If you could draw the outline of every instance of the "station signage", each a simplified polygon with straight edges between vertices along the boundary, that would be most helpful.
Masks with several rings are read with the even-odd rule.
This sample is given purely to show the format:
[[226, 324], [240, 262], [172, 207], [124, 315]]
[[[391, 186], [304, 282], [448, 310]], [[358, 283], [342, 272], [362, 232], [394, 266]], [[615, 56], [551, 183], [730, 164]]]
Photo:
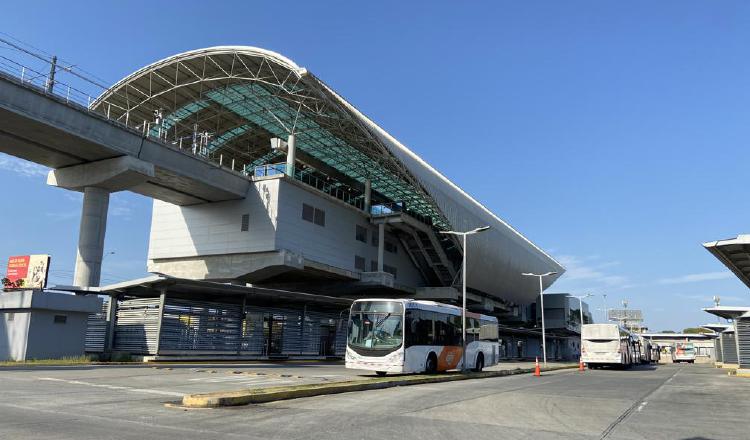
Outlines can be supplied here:
[[46, 287], [50, 259], [50, 255], [26, 255], [22, 256], [13, 256], [9, 257], [5, 278], [3, 278], [3, 287], [8, 288], [30, 288], [41, 289]]

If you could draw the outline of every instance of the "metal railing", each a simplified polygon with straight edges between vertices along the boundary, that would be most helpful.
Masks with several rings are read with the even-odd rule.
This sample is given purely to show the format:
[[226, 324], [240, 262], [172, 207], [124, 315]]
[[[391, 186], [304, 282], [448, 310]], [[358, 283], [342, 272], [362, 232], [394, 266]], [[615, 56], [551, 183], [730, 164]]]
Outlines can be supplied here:
[[[0, 49], [9, 49], [0, 53], [0, 76], [42, 94], [50, 96], [74, 108], [106, 119], [112, 123], [163, 145], [203, 159], [231, 171], [247, 176], [246, 165], [235, 164], [235, 159], [224, 161], [223, 154], [217, 154], [208, 147], [207, 141], [196, 140], [194, 136], [168, 138], [167, 119], [162, 118], [161, 122], [145, 120], [138, 120], [130, 115], [130, 110], [114, 102], [99, 98], [112, 90], [99, 81], [77, 72], [79, 68], [72, 66], [64, 66], [58, 63], [56, 57], [47, 58], [42, 54], [36, 53], [13, 42], [0, 38]], [[33, 63], [42, 67], [32, 67]], [[96, 109], [91, 107], [96, 104]]]

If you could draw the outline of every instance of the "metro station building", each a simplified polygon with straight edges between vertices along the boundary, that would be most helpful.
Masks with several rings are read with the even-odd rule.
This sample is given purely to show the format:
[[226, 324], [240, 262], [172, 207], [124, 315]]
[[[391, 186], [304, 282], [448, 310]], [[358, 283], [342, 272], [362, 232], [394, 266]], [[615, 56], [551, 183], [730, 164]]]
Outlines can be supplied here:
[[[196, 50], [165, 58], [126, 76], [90, 105], [99, 114], [186, 158], [200, 158], [213, 164], [210, 172], [240, 175], [248, 182], [244, 195], [217, 200], [210, 192], [196, 190], [166, 171], [145, 172], [147, 157], [130, 158], [124, 173], [84, 191], [84, 214], [103, 211], [106, 226], [106, 202], [100, 191], [128, 190], [154, 198], [148, 253], [148, 270], [154, 277], [98, 288], [104, 231], [99, 229], [99, 246], [80, 245], [74, 286], [60, 288], [79, 293], [100, 293], [114, 298], [91, 327], [110, 329], [89, 336], [92, 349], [126, 351], [150, 356], [204, 354], [261, 356], [332, 355], [342, 351], [346, 305], [353, 299], [364, 297], [406, 297], [461, 304], [462, 259], [467, 262], [468, 308], [496, 316], [508, 329], [536, 338], [534, 318], [528, 312], [539, 293], [538, 279], [521, 274], [557, 272], [543, 279], [545, 290], [565, 271], [562, 265], [423, 160], [306, 69], [277, 53], [252, 47], [234, 46]], [[465, 250], [459, 236], [445, 232], [470, 230], [489, 225], [489, 230], [470, 237]], [[65, 187], [66, 167], [51, 171], [50, 183]]]

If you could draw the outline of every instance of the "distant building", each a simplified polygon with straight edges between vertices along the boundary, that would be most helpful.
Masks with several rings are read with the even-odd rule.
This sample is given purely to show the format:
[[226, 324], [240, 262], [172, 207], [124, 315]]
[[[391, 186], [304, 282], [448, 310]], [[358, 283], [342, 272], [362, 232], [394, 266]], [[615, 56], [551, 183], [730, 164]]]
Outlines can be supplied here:
[[[566, 293], [544, 293], [545, 327], [547, 334], [547, 352], [548, 358], [569, 360], [578, 358], [580, 354], [581, 313], [578, 299], [570, 296]], [[532, 307], [534, 319], [537, 328], [541, 329], [541, 302], [538, 295], [536, 300]], [[583, 324], [593, 323], [593, 317], [586, 302], [582, 302], [583, 310]]]

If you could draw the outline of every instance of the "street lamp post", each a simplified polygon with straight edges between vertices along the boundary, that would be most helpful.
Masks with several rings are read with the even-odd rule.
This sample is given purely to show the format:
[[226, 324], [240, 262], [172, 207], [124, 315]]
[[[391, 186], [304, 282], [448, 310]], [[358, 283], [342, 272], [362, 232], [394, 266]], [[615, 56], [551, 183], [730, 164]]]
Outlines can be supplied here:
[[462, 237], [463, 244], [462, 279], [462, 363], [461, 370], [462, 372], [466, 371], [466, 300], [467, 278], [466, 267], [467, 269], [467, 235], [471, 235], [488, 230], [490, 226], [483, 226], [466, 232], [450, 231], [440, 231], [441, 234], [457, 235]]
[[543, 277], [550, 276], [558, 273], [553, 271], [541, 274], [527, 273], [522, 273], [523, 276], [533, 276], [539, 278], [539, 287], [541, 307], [542, 338], [543, 363], [546, 368], [547, 364], [546, 343], [545, 321], [544, 316], [543, 283]]

